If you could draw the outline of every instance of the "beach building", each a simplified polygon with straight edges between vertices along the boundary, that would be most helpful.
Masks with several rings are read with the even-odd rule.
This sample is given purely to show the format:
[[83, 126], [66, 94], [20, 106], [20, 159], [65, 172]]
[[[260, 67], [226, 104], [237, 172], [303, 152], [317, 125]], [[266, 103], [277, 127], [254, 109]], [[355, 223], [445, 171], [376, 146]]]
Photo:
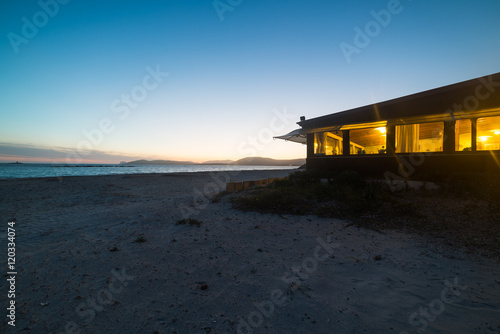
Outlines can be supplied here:
[[500, 171], [500, 73], [490, 75], [398, 98], [306, 120], [303, 116], [298, 124], [301, 128], [276, 138], [307, 144], [307, 169], [330, 170], [336, 171], [347, 170], [356, 170], [365, 174], [380, 175], [388, 172], [405, 177], [416, 173], [446, 173], [455, 172]]

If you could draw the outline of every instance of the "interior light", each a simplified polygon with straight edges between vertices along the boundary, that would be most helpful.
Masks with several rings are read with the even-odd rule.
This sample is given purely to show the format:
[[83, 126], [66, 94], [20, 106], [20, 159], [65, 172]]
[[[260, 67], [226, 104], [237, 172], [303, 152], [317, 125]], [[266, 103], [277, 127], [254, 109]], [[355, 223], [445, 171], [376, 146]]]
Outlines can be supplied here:
[[486, 142], [487, 141], [489, 137], [492, 137], [490, 136], [481, 136], [477, 138], [479, 139], [479, 140], [483, 142]]
[[494, 133], [496, 135], [500, 135], [500, 130], [495, 130]]
[[375, 129], [381, 132], [381, 134], [385, 134], [386, 132], [386, 127], [380, 127]]

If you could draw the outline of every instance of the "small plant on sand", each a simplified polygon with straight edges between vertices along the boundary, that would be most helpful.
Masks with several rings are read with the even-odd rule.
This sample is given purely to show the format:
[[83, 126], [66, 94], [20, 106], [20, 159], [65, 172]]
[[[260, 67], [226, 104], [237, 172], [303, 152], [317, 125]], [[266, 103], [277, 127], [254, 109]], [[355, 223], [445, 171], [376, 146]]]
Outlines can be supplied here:
[[225, 195], [231, 194], [229, 192], [224, 190], [218, 193], [214, 196], [212, 197], [211, 202], [214, 203], [219, 203]]
[[147, 241], [146, 238], [145, 238], [142, 236], [139, 237], [135, 240], [132, 242], [137, 243], [143, 243]]
[[200, 227], [202, 224], [202, 222], [198, 220], [189, 218], [185, 219], [179, 220], [176, 222], [176, 225], [183, 225], [188, 224], [192, 226], [195, 226]]
[[298, 284], [295, 282], [293, 282], [289, 284], [289, 285], [286, 292], [290, 299], [291, 300], [293, 301], [294, 297], [294, 291], [298, 290], [300, 292], [310, 299], [311, 299], [311, 296], [306, 292], [312, 289], [303, 284]]

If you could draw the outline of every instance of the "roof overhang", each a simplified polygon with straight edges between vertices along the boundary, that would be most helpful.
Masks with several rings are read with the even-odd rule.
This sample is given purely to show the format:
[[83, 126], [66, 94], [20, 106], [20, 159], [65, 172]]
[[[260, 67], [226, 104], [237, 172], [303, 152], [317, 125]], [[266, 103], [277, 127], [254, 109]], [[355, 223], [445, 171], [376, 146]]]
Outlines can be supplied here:
[[301, 129], [296, 129], [287, 134], [280, 136], [272, 137], [275, 139], [281, 139], [286, 141], [290, 141], [303, 144], [307, 144], [307, 138], [305, 133], [302, 133]]

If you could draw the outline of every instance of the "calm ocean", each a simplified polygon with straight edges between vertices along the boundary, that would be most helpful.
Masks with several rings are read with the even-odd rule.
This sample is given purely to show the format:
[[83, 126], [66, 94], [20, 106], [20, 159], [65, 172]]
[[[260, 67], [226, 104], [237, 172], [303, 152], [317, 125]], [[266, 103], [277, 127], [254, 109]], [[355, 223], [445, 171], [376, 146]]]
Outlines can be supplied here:
[[231, 171], [252, 170], [272, 170], [297, 169], [299, 166], [250, 166], [228, 165], [139, 165], [135, 166], [99, 164], [91, 165], [33, 164], [25, 163], [27, 164], [0, 164], [0, 179], [23, 178], [46, 177], [81, 176], [104, 175], [127, 174], [164, 173], [189, 172]]

